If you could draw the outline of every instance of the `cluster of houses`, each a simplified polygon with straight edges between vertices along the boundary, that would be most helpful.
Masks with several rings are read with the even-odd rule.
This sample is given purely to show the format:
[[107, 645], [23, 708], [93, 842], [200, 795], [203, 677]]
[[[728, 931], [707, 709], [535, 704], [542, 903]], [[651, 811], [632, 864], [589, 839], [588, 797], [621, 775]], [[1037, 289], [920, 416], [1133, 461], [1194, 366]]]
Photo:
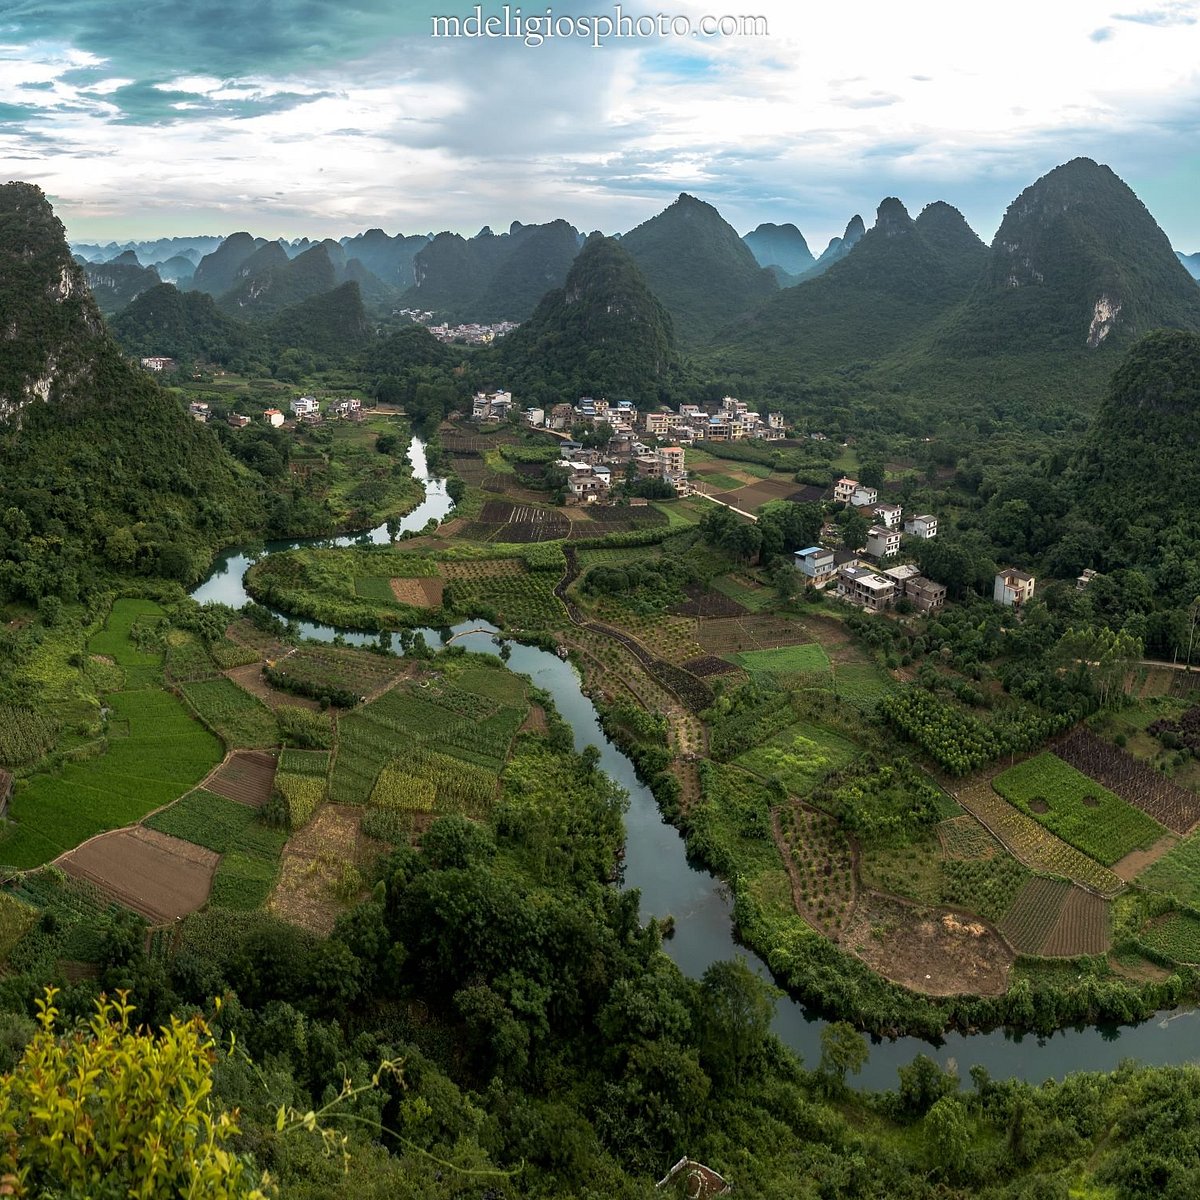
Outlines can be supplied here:
[[440, 342], [473, 345], [487, 345], [510, 332], [517, 327], [517, 322], [503, 321], [489, 324], [471, 323], [455, 325], [442, 324], [436, 325], [425, 325], [429, 332]]
[[141, 366], [150, 371], [157, 373], [174, 370], [177, 364], [175, 359], [164, 356], [147, 356], [140, 359]]
[[637, 479], [656, 478], [664, 480], [680, 495], [688, 495], [690, 491], [685, 463], [685, 450], [680, 446], [649, 447], [637, 441], [616, 450], [611, 443], [605, 451], [584, 448], [579, 442], [567, 441], [560, 448], [560, 460], [568, 471], [567, 490], [573, 498], [585, 504], [607, 499], [613, 482], [614, 468], [618, 468], [623, 479], [632, 463]]
[[[765, 420], [745, 403], [732, 397], [724, 397], [716, 413], [709, 413], [699, 405], [686, 404], [673, 411], [665, 406], [643, 413], [629, 400], [611, 401], [583, 396], [575, 404], [561, 403], [548, 408], [532, 407], [523, 411], [523, 424], [556, 432], [565, 432], [581, 424], [591, 427], [604, 422], [612, 427], [615, 439], [631, 438], [638, 434], [683, 446], [700, 440], [719, 441], [753, 440], [774, 441], [785, 439], [786, 431], [783, 413], [771, 413]], [[472, 404], [472, 419], [481, 423], [493, 423], [506, 420], [514, 410], [511, 392], [477, 392]]]
[[[359, 421], [363, 419], [362, 402], [359, 398], [345, 398], [332, 401], [323, 414], [320, 402], [314, 397], [307, 395], [295, 398], [290, 403], [291, 416], [298, 424], [318, 424], [326, 417]], [[282, 410], [272, 407], [261, 412], [262, 420], [272, 428], [281, 428], [287, 419]], [[206, 423], [211, 415], [208, 403], [195, 402], [188, 406], [193, 419]], [[226, 419], [229, 426], [235, 429], [243, 429], [251, 424], [251, 417], [231, 412]]]
[[833, 583], [839, 598], [869, 611], [882, 611], [906, 597], [918, 612], [928, 613], [944, 606], [947, 588], [924, 577], [918, 568], [909, 564], [876, 569], [862, 561], [858, 554], [815, 546], [796, 551], [795, 568], [803, 575], [808, 586], [824, 588]]

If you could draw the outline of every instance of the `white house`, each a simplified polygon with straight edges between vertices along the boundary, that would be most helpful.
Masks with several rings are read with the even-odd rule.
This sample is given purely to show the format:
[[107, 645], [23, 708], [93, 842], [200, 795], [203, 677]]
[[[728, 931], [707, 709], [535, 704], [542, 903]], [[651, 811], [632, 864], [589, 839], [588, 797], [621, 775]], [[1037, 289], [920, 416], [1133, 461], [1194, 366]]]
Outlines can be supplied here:
[[305, 395], [293, 399], [290, 404], [292, 415], [300, 418], [318, 412], [320, 406], [316, 398], [310, 395]]
[[909, 518], [904, 524], [904, 534], [926, 540], [931, 539], [937, 536], [938, 522], [937, 517], [929, 514], [920, 514]]
[[1004, 606], [1018, 609], [1033, 596], [1035, 588], [1035, 577], [1019, 569], [1010, 567], [1002, 570], [996, 574], [994, 584], [994, 601]]
[[526, 410], [525, 415], [525, 419], [527, 424], [532, 427], [543, 427], [546, 423], [546, 416], [544, 408], [531, 408]]
[[858, 481], [847, 477], [842, 477], [834, 483], [833, 499], [837, 502], [850, 503], [859, 485]]
[[899, 529], [890, 529], [884, 526], [877, 525], [870, 527], [865, 548], [868, 555], [878, 559], [888, 558], [899, 553], [901, 542], [901, 534]]
[[278, 409], [272, 408], [264, 411], [263, 418], [270, 426], [278, 428], [284, 424], [284, 414]]
[[873, 514], [877, 517], [879, 524], [889, 529], [898, 529], [901, 524], [903, 510], [901, 505], [881, 503], [876, 505], [873, 510]]
[[878, 499], [878, 493], [876, 489], [867, 487], [861, 484], [856, 484], [855, 489], [850, 498], [850, 504], [856, 507], [876, 505]]

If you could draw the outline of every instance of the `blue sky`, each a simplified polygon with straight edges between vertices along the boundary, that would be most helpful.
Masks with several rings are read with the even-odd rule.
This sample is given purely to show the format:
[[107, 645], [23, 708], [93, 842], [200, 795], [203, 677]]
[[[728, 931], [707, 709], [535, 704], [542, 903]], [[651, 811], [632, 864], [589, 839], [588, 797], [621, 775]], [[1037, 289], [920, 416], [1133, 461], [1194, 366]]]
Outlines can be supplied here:
[[[762, 221], [795, 222], [817, 252], [858, 211], [870, 222], [882, 196], [897, 194], [913, 212], [937, 198], [954, 203], [987, 241], [1017, 192], [1061, 161], [1083, 154], [1109, 164], [1135, 189], [1181, 251], [1200, 248], [1200, 0], [1017, 0], [991, 7], [965, 0], [864, 0], [855, 6], [792, 0], [665, 0], [660, 7], [625, 3], [626, 15], [658, 14], [697, 24], [704, 14], [765, 17], [767, 36], [631, 38], [593, 48], [586, 39], [551, 39], [534, 48], [515, 39], [433, 38], [432, 17], [473, 13], [466, 0], [348, 0], [143, 0], [6, 0], [0, 7], [0, 177], [31, 180], [46, 189], [75, 241], [248, 230], [266, 236], [337, 235], [377, 226], [395, 234], [566, 218], [585, 230], [622, 231], [649, 217], [684, 189], [714, 203], [742, 233]], [[551, 6], [555, 18], [612, 15], [610, 0], [564, 0]], [[545, 2], [525, 5], [524, 16], [545, 13]], [[483, 4], [483, 16], [502, 14], [503, 3]]]

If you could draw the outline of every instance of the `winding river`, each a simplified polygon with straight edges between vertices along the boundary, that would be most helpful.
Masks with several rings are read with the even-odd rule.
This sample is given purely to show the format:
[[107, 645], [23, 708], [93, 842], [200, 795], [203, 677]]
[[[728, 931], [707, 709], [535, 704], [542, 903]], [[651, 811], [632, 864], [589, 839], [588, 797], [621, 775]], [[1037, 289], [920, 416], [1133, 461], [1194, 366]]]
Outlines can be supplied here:
[[[573, 730], [576, 748], [599, 746], [601, 767], [630, 794], [623, 887], [640, 889], [642, 919], [673, 914], [677, 931], [663, 947], [686, 974], [698, 978], [711, 963], [738, 956], [745, 957], [758, 972], [769, 979], [769, 972], [759, 959], [735, 941], [732, 928], [732, 898], [719, 880], [687, 863], [682, 837], [662, 819], [652, 794], [637, 779], [631, 761], [604, 736], [593, 703], [583, 694], [576, 668], [549, 652], [511, 642], [509, 668], [528, 675], [553, 697], [560, 714]], [[956, 1065], [964, 1079], [971, 1065], [982, 1065], [996, 1078], [1020, 1077], [1034, 1084], [1078, 1070], [1111, 1070], [1128, 1057], [1151, 1065], [1200, 1061], [1200, 1020], [1195, 1008], [1167, 1012], [1139, 1026], [1070, 1028], [1048, 1037], [1010, 1035], [1002, 1030], [976, 1035], [950, 1034], [935, 1044], [912, 1038], [873, 1041], [868, 1063], [854, 1082], [861, 1087], [882, 1089], [896, 1086], [896, 1069], [924, 1052], [945, 1066]], [[265, 554], [298, 547], [388, 544], [394, 531], [421, 530], [430, 519], [442, 520], [454, 508], [443, 480], [430, 477], [423, 443], [414, 437], [408, 453], [415, 475], [427, 490], [423, 503], [399, 522], [357, 536], [272, 542], [231, 549], [218, 557], [207, 579], [191, 593], [200, 602], [216, 601], [239, 607], [249, 599], [242, 582], [246, 569]], [[801, 1004], [786, 997], [779, 1002], [774, 1029], [811, 1067], [819, 1060], [823, 1020], [809, 1013]], [[477, 652], [497, 654], [500, 647], [487, 623], [473, 621], [454, 626], [455, 642]], [[377, 644], [378, 636], [302, 622], [299, 631], [305, 637], [329, 642], [340, 632], [348, 644]], [[425, 630], [430, 645], [441, 643], [437, 631]]]

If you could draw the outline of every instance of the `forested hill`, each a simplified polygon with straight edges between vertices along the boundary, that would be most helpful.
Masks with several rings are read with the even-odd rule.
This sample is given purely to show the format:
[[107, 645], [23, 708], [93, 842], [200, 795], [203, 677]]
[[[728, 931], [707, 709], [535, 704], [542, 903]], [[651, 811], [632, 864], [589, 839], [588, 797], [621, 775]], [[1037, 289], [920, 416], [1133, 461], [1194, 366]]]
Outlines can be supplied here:
[[874, 362], [905, 345], [918, 332], [967, 296], [985, 262], [986, 250], [958, 212], [947, 204], [933, 204], [914, 222], [896, 197], [881, 202], [875, 223], [847, 256], [820, 276], [783, 291], [756, 314], [729, 329], [717, 340], [716, 362], [730, 370], [830, 372], [848, 363]]
[[685, 193], [662, 212], [622, 236], [621, 244], [637, 263], [650, 289], [671, 314], [681, 344], [698, 344], [742, 314], [753, 311], [779, 290], [774, 275], [760, 267], [750, 249], [714, 207]]
[[0, 312], [5, 313], [5, 351], [0, 360], [0, 511], [9, 514], [0, 527], [0, 594], [37, 600], [46, 595], [75, 596], [109, 568], [188, 579], [218, 544], [251, 525], [258, 515], [258, 496], [212, 434], [192, 421], [177, 402], [124, 357], [107, 332], [78, 265], [71, 258], [61, 225], [39, 188], [21, 182], [0, 186]]
[[1151, 572], [1160, 601], [1186, 607], [1200, 592], [1200, 523], [1195, 510], [1196, 483], [1200, 476], [1200, 335], [1163, 329], [1144, 338], [1130, 352], [1113, 376], [1111, 387], [1069, 472], [1081, 529], [1095, 530], [1095, 550], [1087, 564], [1107, 568], [1134, 567]]
[[594, 234], [573, 264], [564, 288], [549, 293], [538, 306], [531, 319], [501, 341], [488, 363], [498, 379], [534, 402], [588, 394], [645, 401], [657, 400], [677, 364], [671, 317], [649, 289], [635, 262], [616, 241]]

